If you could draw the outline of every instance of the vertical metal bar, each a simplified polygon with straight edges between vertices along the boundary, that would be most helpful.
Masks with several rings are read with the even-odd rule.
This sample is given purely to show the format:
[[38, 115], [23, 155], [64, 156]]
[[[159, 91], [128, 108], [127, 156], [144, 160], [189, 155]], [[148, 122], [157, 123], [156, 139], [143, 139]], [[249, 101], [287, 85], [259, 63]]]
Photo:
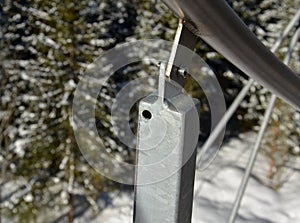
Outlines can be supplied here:
[[259, 148], [265, 132], [267, 128], [268, 124], [270, 118], [275, 104], [277, 99], [276, 96], [272, 95], [270, 103], [268, 108], [264, 116], [263, 122], [260, 129], [254, 148], [251, 153], [243, 179], [237, 194], [236, 200], [235, 200], [233, 208], [228, 222], [230, 223], [234, 223], [244, 194], [248, 183], [251, 172], [258, 154]]
[[292, 57], [292, 55], [294, 51], [294, 49], [299, 39], [300, 31], [300, 22], [298, 26], [298, 27], [295, 33], [292, 38], [287, 54], [284, 61], [285, 64], [289, 64], [290, 61]]
[[[196, 145], [198, 141], [199, 127], [199, 116], [197, 106], [199, 109], [199, 101], [189, 101], [187, 96], [182, 92], [182, 87], [185, 83], [185, 77], [178, 75], [178, 68], [173, 66], [176, 62], [178, 54], [177, 50], [179, 44], [191, 49], [195, 47], [197, 37], [185, 27], [184, 21], [180, 20], [173, 46], [167, 66], [162, 62], [160, 70], [158, 95], [151, 95], [140, 102], [139, 107], [138, 141], [137, 150], [137, 161], [134, 211], [134, 223], [151, 223], [155, 222], [170, 223], [190, 223], [192, 215], [194, 184], [196, 157]], [[176, 86], [168, 80], [172, 80], [180, 84]], [[192, 58], [185, 58], [188, 60]]]
[[[223, 117], [214, 129], [207, 140], [206, 141], [201, 150], [197, 156], [197, 167], [200, 169], [201, 160], [203, 156], [213, 144], [218, 137], [221, 132], [225, 127], [228, 122], [243, 100], [248, 93], [248, 92], [254, 81], [253, 79], [250, 79], [240, 92]], [[272, 46], [271, 50], [274, 54], [277, 51], [284, 40], [288, 35], [295, 25], [299, 20], [300, 16], [300, 9], [297, 14], [291, 19], [289, 23], [286, 27], [285, 29], [276, 41], [274, 45]]]
[[275, 49], [278, 49], [282, 42], [288, 35], [289, 33], [295, 25], [295, 24], [299, 22], [300, 16], [300, 8], [295, 15], [286, 27], [285, 31], [281, 34], [279, 38], [273, 46], [271, 50], [273, 52], [277, 50]]
[[248, 92], [254, 81], [253, 79], [250, 79], [240, 92], [222, 118], [211, 133], [209, 137], [204, 144], [200, 151], [197, 155], [197, 168], [201, 169], [205, 169], [206, 165], [205, 167], [201, 168], [201, 161], [203, 157], [203, 156], [211, 147], [222, 131], [226, 126], [228, 122], [243, 100], [248, 93]]
[[156, 222], [167, 223], [190, 223], [192, 215], [196, 152], [195, 148], [197, 143], [199, 131], [199, 115], [195, 106], [199, 107], [199, 101], [194, 104], [188, 103], [186, 94], [180, 93], [168, 99], [169, 103], [162, 107], [160, 102], [155, 95], [151, 95], [142, 101], [139, 108], [139, 122], [137, 154], [137, 158], [138, 164], [136, 172], [135, 200], [134, 213], [134, 223], [152, 223]]
[[[245, 193], [246, 188], [249, 181], [250, 175], [254, 166], [259, 150], [261, 143], [265, 133], [275, 105], [277, 98], [273, 93], [268, 107], [264, 115], [264, 117], [258, 136], [253, 150], [250, 156], [249, 161], [247, 165], [246, 170], [239, 189], [237, 194], [231, 214], [228, 222], [230, 223], [234, 223], [236, 219], [238, 211], [240, 207], [242, 199]], [[298, 28], [294, 35], [290, 44], [289, 49], [283, 62], [287, 65], [289, 64], [293, 50], [294, 49], [300, 34], [300, 28]]]

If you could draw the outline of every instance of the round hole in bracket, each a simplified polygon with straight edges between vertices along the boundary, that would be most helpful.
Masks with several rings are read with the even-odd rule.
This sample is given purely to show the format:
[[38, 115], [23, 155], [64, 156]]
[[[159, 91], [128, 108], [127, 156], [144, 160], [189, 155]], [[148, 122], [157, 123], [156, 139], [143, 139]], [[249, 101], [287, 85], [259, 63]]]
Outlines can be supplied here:
[[149, 110], [146, 110], [142, 111], [142, 115], [145, 119], [149, 119], [148, 120], [152, 118], [152, 115], [150, 111]]

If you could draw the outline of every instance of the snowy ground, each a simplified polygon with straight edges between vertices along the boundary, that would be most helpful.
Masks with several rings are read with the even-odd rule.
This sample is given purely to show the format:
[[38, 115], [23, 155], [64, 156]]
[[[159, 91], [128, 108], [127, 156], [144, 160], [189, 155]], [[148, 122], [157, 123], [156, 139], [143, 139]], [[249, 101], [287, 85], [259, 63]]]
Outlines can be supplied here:
[[[248, 159], [250, 150], [252, 149], [255, 136], [253, 133], [248, 133], [239, 139], [233, 139], [222, 148], [217, 157], [210, 167], [203, 172], [196, 172], [195, 195], [193, 217], [193, 223], [220, 223], [227, 222], [235, 195]], [[300, 173], [299, 169], [300, 163], [300, 159], [291, 160], [289, 168], [285, 168], [279, 181], [282, 185], [280, 189], [276, 191], [265, 185], [271, 185], [267, 177], [268, 169], [268, 160], [263, 155], [259, 155], [252, 177], [250, 181], [236, 223], [248, 223], [252, 222], [261, 223], [300, 223], [300, 198], [299, 194], [300, 184]], [[81, 218], [76, 220], [76, 223], [97, 223], [101, 222], [110, 223], [132, 223], [133, 194], [123, 192], [112, 194], [113, 198], [111, 204], [100, 213], [96, 218], [92, 219], [88, 218], [88, 212]]]

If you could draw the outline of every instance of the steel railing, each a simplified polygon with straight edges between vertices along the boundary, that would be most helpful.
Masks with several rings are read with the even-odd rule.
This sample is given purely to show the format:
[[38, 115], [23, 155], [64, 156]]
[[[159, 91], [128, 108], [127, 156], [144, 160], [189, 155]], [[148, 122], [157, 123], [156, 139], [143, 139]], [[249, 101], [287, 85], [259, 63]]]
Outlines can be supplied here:
[[[241, 70], [252, 78], [299, 110], [300, 108], [300, 99], [299, 95], [300, 77], [280, 61], [273, 53], [268, 50], [248, 28], [224, 0], [163, 0], [175, 14], [184, 19], [188, 22], [190, 30], [200, 37], [235, 65]], [[297, 14], [300, 15], [300, 10]]]
[[163, 0], [175, 13], [179, 17], [187, 21], [186, 26], [195, 34], [199, 36], [244, 72], [251, 77], [223, 117], [214, 129], [198, 155], [197, 160], [198, 167], [200, 167], [202, 157], [213, 144], [243, 100], [248, 93], [250, 88], [256, 80], [257, 81], [273, 92], [269, 105], [265, 112], [264, 118], [253, 149], [250, 155], [243, 179], [237, 193], [229, 219], [229, 223], [235, 222], [250, 176], [258, 154], [261, 143], [265, 133], [277, 99], [277, 95], [285, 100], [295, 108], [300, 110], [300, 100], [299, 96], [300, 77], [287, 67], [291, 59], [292, 54], [300, 34], [300, 29], [299, 25], [294, 34], [287, 53], [283, 63], [272, 54], [278, 50], [283, 41], [289, 34], [300, 19], [300, 9], [291, 20], [273, 46], [270, 51], [266, 48], [246, 26], [242, 21], [227, 4], [224, 0], [212, 0], [208, 1], [200, 0]]

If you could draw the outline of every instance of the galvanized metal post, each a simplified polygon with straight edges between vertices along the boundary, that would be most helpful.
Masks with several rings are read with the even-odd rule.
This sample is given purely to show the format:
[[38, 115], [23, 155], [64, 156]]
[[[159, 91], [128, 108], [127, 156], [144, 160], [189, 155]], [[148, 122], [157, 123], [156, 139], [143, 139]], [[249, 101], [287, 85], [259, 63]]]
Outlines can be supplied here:
[[[140, 103], [139, 111], [138, 152], [137, 158], [138, 164], [136, 175], [135, 199], [134, 218], [134, 223], [152, 223], [156, 222], [171, 223], [187, 223], [191, 222], [195, 168], [196, 153], [195, 142], [198, 138], [199, 120], [197, 110], [195, 106], [200, 104], [197, 101], [193, 106], [182, 92], [168, 99], [168, 103], [164, 108], [158, 103], [157, 96], [153, 95], [149, 96]], [[165, 122], [165, 128], [160, 125]], [[157, 144], [152, 147], [153, 143]]]
[[[139, 109], [138, 141], [137, 150], [137, 161], [135, 195], [134, 216], [133, 223], [190, 223], [192, 216], [193, 198], [196, 155], [196, 146], [198, 141], [199, 129], [199, 101], [192, 99], [181, 91], [185, 83], [185, 71], [173, 66], [177, 56], [177, 49], [178, 43], [192, 49], [196, 43], [196, 37], [184, 26], [183, 21], [180, 21], [175, 40], [168, 64], [161, 64], [161, 70], [158, 93], [149, 96], [140, 102]], [[173, 79], [176, 83], [172, 82]]]

